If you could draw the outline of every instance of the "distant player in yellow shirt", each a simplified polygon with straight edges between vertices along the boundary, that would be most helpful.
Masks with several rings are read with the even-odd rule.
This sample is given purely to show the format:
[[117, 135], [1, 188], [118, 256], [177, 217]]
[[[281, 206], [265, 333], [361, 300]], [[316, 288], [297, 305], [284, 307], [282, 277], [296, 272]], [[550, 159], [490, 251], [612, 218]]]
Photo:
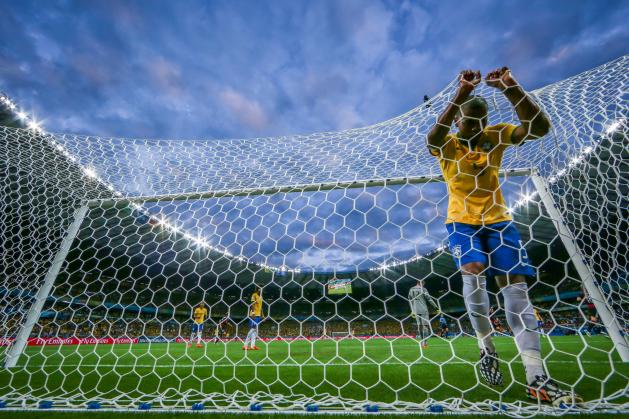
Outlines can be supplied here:
[[194, 341], [194, 335], [197, 335], [197, 346], [199, 349], [202, 345], [201, 344], [203, 326], [209, 312], [202, 301], [198, 306], [194, 308], [192, 316], [193, 320], [192, 333], [191, 338], [188, 344], [189, 348], [192, 344], [193, 339]]
[[[499, 173], [503, 155], [507, 147], [543, 137], [550, 130], [550, 122], [542, 110], [520, 86], [507, 67], [489, 72], [485, 80], [486, 84], [501, 91], [514, 107], [520, 122], [519, 126], [504, 123], [488, 126], [488, 104], [482, 97], [472, 95], [474, 88], [482, 81], [480, 72], [468, 70], [461, 72], [458, 91], [427, 136], [427, 144], [432, 155], [438, 158], [448, 189], [449, 198], [446, 224], [450, 250], [463, 276], [463, 296], [470, 320], [478, 338], [481, 356], [480, 369], [482, 378], [492, 385], [501, 385], [503, 381], [492, 336], [492, 327], [489, 316], [490, 305], [486, 287], [486, 274], [495, 276], [504, 298], [507, 322], [512, 330], [526, 371], [528, 397], [557, 405], [564, 403], [571, 405], [577, 400], [575, 396], [558, 388], [545, 371], [542, 363], [540, 339], [532, 306], [529, 301], [526, 276], [534, 275], [520, 237], [509, 213], [500, 189]], [[449, 134], [453, 121], [458, 129], [456, 134]]]
[[534, 315], [537, 322], [538, 330], [540, 333], [545, 334], [543, 327], [543, 323], [544, 325], [543, 319], [540, 314], [537, 308], [534, 308]]
[[249, 323], [250, 329], [245, 340], [244, 346], [241, 348], [244, 350], [260, 350], [256, 345], [256, 339], [258, 335], [258, 326], [262, 319], [262, 306], [263, 302], [262, 297], [262, 291], [260, 287], [256, 287], [255, 291], [251, 294], [251, 303], [249, 313]]

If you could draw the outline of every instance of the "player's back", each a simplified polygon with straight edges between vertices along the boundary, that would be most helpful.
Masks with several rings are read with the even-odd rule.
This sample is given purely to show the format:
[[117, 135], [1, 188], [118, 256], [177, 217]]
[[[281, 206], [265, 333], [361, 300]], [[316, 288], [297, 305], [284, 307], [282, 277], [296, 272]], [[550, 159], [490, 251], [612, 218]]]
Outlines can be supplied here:
[[409, 289], [409, 300], [414, 300], [421, 296], [423, 293], [423, 288], [417, 285], [414, 286]]
[[424, 313], [428, 311], [426, 303], [425, 296], [426, 292], [424, 288], [418, 285], [414, 285], [409, 291], [409, 301], [411, 302], [413, 311], [415, 313]]

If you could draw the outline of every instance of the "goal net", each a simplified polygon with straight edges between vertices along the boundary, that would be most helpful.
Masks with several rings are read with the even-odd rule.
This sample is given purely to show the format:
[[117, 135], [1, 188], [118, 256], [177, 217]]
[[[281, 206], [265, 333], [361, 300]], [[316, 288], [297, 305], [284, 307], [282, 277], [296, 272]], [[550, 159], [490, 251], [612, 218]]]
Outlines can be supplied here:
[[[503, 385], [491, 385], [483, 379], [477, 336], [464, 300], [461, 275], [455, 264], [445, 225], [449, 197], [438, 162], [426, 149], [426, 135], [453, 96], [457, 80], [427, 102], [394, 119], [364, 128], [299, 136], [225, 140], [171, 140], [129, 139], [47, 133], [28, 121], [8, 97], [1, 97], [4, 119], [15, 126], [0, 127], [0, 330], [1, 334], [0, 405], [17, 408], [37, 407], [143, 409], [438, 412], [487, 413], [499, 411], [515, 416], [572, 411], [627, 412], [629, 289], [627, 270], [628, 123], [627, 100], [629, 55], [594, 69], [529, 93], [551, 118], [552, 131], [542, 139], [506, 149], [500, 172], [500, 186], [534, 273], [528, 279], [528, 298], [538, 314], [537, 326], [526, 328], [540, 338], [543, 369], [563, 390], [584, 400], [576, 405], [554, 405], [527, 398], [527, 379], [503, 293], [490, 275], [487, 280], [493, 338], [499, 357]], [[514, 108], [497, 90], [481, 85], [475, 91], [489, 101], [489, 123], [518, 123]], [[409, 291], [420, 284], [431, 300], [424, 313], [417, 309]]]

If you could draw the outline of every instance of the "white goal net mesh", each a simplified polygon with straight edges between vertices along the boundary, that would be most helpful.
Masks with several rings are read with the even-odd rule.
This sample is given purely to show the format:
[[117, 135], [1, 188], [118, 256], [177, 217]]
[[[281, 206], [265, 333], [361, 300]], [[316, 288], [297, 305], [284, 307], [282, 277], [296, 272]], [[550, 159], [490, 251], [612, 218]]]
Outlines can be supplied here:
[[[88, 407], [191, 409], [493, 412], [499, 410], [514, 416], [567, 410], [527, 398], [524, 369], [506, 314], [502, 293], [491, 278], [487, 279], [494, 335], [504, 381], [500, 387], [487, 384], [479, 372], [479, 349], [462, 296], [461, 276], [450, 253], [445, 223], [448, 199], [439, 164], [426, 148], [426, 135], [454, 94], [455, 80], [438, 95], [402, 116], [365, 128], [287, 137], [226, 140], [147, 140], [46, 133], [38, 128], [0, 127], [0, 340], [5, 367], [0, 370], [0, 403], [12, 407]], [[569, 409], [618, 412], [627, 409], [628, 366], [626, 333], [629, 319], [628, 246], [628, 96], [629, 57], [625, 56], [589, 71], [530, 93], [550, 117], [553, 129], [544, 138], [507, 149], [501, 166], [501, 189], [536, 274], [528, 280], [529, 297], [538, 314], [544, 368], [563, 390], [579, 394], [584, 401]], [[489, 123], [518, 123], [514, 109], [500, 92], [480, 85], [476, 93], [489, 101]], [[421, 280], [432, 301], [424, 318], [413, 311], [408, 292]], [[261, 323], [252, 327], [252, 293], [261, 288]], [[194, 309], [203, 302], [207, 313], [195, 320]], [[15, 106], [4, 96], [0, 104], [9, 112]]]

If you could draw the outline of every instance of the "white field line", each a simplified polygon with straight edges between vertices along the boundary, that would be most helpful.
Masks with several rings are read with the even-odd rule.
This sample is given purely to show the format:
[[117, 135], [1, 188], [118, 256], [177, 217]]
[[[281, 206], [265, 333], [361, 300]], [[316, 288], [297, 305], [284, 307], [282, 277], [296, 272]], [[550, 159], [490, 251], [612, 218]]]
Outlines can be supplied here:
[[[167, 365], [161, 364], [120, 364], [90, 363], [54, 364], [44, 363], [30, 368], [56, 368], [63, 367], [98, 368], [150, 368], [169, 369], [227, 367], [325, 367], [348, 366], [381, 366], [395, 365], [412, 366], [416, 365], [427, 366], [469, 365], [473, 365], [477, 361], [455, 361], [431, 362], [424, 359], [419, 362], [409, 363], [405, 363], [397, 361], [385, 361], [381, 364], [371, 362], [339, 363], [307, 363], [303, 364], [289, 363], [243, 363], [239, 362], [231, 363], [200, 364], [196, 363], [180, 365], [172, 364]], [[546, 364], [600, 364], [600, 361], [579, 361], [581, 362], [558, 360], [548, 360]], [[509, 363], [521, 364], [521, 360], [516, 360]], [[29, 364], [24, 367], [29, 369]]]

